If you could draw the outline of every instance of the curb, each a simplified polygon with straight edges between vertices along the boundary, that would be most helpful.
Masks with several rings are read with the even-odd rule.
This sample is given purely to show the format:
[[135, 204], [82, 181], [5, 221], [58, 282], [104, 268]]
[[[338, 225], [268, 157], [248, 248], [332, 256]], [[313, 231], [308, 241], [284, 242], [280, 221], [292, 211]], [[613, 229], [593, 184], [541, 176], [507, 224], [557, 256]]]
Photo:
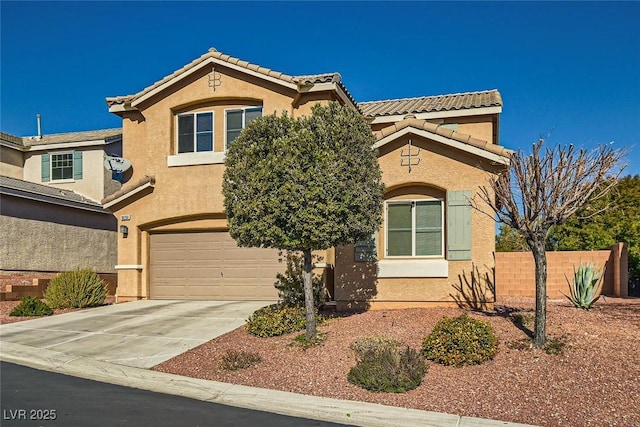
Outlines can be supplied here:
[[468, 427], [477, 426], [532, 427], [527, 425], [404, 408], [356, 401], [349, 401], [225, 383], [192, 378], [110, 363], [14, 343], [2, 342], [0, 346], [0, 360], [34, 368], [113, 384], [156, 392], [181, 396], [208, 402], [284, 415], [359, 426], [388, 427], [397, 426], [400, 420], [402, 425], [408, 427]]

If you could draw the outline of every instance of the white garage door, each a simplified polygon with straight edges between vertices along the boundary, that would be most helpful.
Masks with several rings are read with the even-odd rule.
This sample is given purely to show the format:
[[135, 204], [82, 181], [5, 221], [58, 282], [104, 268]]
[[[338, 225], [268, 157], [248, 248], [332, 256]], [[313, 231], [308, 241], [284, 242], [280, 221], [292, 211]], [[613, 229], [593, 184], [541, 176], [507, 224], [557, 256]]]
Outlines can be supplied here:
[[279, 261], [278, 251], [273, 249], [239, 248], [228, 232], [199, 232], [195, 233], [173, 233], [151, 234], [150, 239], [150, 290], [152, 299], [237, 300], [277, 300], [277, 291], [274, 287], [277, 273], [285, 270], [287, 264]]

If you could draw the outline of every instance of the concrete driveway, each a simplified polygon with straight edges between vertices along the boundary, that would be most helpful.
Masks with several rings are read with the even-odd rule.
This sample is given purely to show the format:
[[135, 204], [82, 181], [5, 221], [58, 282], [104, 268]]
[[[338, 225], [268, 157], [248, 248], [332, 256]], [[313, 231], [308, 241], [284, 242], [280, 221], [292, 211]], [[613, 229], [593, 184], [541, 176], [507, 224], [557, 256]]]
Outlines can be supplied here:
[[80, 356], [101, 361], [142, 368], [149, 368], [243, 325], [245, 320], [257, 309], [271, 303], [250, 301], [174, 301], [146, 300], [107, 306], [0, 326], [0, 341], [15, 343], [31, 347], [51, 350], [73, 356]]

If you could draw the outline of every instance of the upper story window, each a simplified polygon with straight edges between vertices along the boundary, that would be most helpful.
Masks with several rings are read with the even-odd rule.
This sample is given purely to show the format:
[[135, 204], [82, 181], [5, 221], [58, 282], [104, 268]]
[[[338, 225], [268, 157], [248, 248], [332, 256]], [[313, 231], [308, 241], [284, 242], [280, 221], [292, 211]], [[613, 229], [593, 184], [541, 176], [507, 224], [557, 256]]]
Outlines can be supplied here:
[[262, 107], [248, 107], [246, 108], [226, 110], [225, 124], [226, 128], [225, 143], [225, 148], [228, 148], [230, 145], [237, 137], [247, 124], [253, 120], [262, 116]]
[[51, 178], [53, 181], [58, 180], [64, 180], [73, 179], [73, 153], [66, 153], [62, 154], [51, 154]]
[[83, 160], [82, 151], [73, 151], [75, 152], [53, 153], [45, 153], [41, 155], [41, 182], [58, 181], [65, 181], [78, 180], [82, 179], [83, 169]]
[[186, 113], [177, 115], [178, 141], [178, 146], [177, 153], [209, 152], [213, 151], [213, 112], [204, 112], [200, 113]]
[[401, 201], [387, 201], [386, 212], [386, 256], [391, 257], [442, 257], [444, 250], [443, 213], [443, 202], [439, 200], [406, 200]]

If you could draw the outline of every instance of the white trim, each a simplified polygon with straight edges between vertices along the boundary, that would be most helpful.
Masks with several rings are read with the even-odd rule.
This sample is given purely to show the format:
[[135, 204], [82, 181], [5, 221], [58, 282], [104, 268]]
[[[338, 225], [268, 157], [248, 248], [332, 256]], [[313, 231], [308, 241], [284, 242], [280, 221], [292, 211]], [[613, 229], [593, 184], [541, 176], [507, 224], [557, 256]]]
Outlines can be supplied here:
[[443, 278], [448, 278], [448, 261], [444, 259], [414, 259], [410, 260], [404, 259], [403, 260], [395, 259], [392, 260], [385, 259], [378, 261], [378, 278], [434, 278], [438, 277]]
[[192, 68], [183, 72], [145, 94], [131, 103], [131, 107], [135, 107], [143, 102], [176, 83], [177, 82], [209, 65], [216, 64], [247, 74], [293, 89], [297, 89], [297, 85], [293, 83], [288, 83], [280, 79], [257, 72], [244, 67], [235, 65], [225, 61], [220, 60], [216, 58], [210, 57]]
[[327, 268], [329, 265], [326, 263], [317, 263], [313, 264], [312, 268]]
[[223, 164], [227, 154], [223, 152], [197, 152], [195, 153], [182, 153], [180, 154], [167, 156], [167, 166], [171, 167], [198, 165], [215, 164]]
[[399, 131], [389, 135], [383, 138], [374, 144], [373, 148], [377, 149], [405, 135], [412, 134], [436, 141], [443, 144], [484, 158], [500, 164], [509, 165], [509, 159], [500, 155], [492, 153], [486, 150], [449, 138], [424, 130], [409, 126]]
[[154, 185], [150, 182], [148, 182], [143, 185], [134, 189], [119, 197], [103, 205], [103, 208], [107, 209], [116, 204], [124, 200], [125, 200], [131, 196], [140, 192], [147, 188], [151, 187]]
[[117, 265], [113, 268], [116, 270], [141, 270], [143, 269], [143, 265], [125, 264], [121, 265]]
[[227, 149], [227, 136], [228, 138], [227, 129], [227, 113], [230, 111], [243, 111], [242, 118], [242, 125], [241, 132], [246, 126], [246, 110], [254, 109], [255, 110], [260, 109], [261, 117], [264, 109], [262, 105], [258, 106], [234, 107], [224, 109], [224, 146], [223, 146], [225, 153]]
[[[440, 118], [462, 117], [486, 115], [499, 114], [502, 112], [502, 107], [496, 106], [492, 107], [485, 107], [456, 110], [443, 111], [419, 113], [411, 113], [418, 119], [424, 120]], [[407, 114], [400, 114], [402, 115], [380, 116], [374, 117], [371, 123], [373, 124], [397, 122], [403, 120]]]
[[103, 140], [90, 140], [92, 141], [71, 142], [67, 143], [47, 144], [25, 147], [25, 151], [36, 151], [55, 150], [73, 148], [87, 147], [94, 146], [102, 146], [108, 144]]
[[[48, 153], [50, 157], [49, 160], [49, 172], [50, 180], [45, 182], [58, 184], [71, 183], [76, 182], [74, 178], [75, 162], [74, 151], [64, 151], [60, 152], [54, 152]], [[53, 179], [53, 156], [61, 156], [63, 155], [71, 155], [71, 167], [72, 171], [71, 178]]]
[[[192, 154], [197, 153], [206, 153], [215, 152], [215, 112], [212, 110], [208, 110], [206, 111], [188, 111], [180, 113], [175, 114], [175, 142], [174, 146], [176, 155]], [[212, 149], [209, 151], [196, 151], [197, 147], [197, 138], [198, 134], [197, 127], [197, 116], [201, 114], [208, 114], [209, 112], [212, 116], [212, 128], [211, 132], [212, 142]], [[179, 116], [187, 116], [189, 115], [193, 116], [194, 123], [193, 124], [193, 151], [182, 153], [178, 153], [179, 147]]]
[[[412, 259], [431, 259], [444, 257], [444, 251], [445, 247], [444, 243], [445, 237], [445, 221], [444, 200], [439, 198], [423, 198], [419, 199], [409, 199], [387, 200], [384, 203], [384, 243], [385, 241], [384, 253], [385, 259], [402, 259], [410, 257]], [[437, 255], [414, 255], [416, 250], [415, 245], [416, 216], [414, 206], [415, 203], [420, 202], [433, 202], [436, 201], [440, 203], [441, 213], [441, 223], [440, 227], [441, 233], [441, 253]], [[412, 255], [398, 255], [392, 256], [388, 255], [388, 206], [391, 204], [408, 204], [412, 203], [411, 218], [411, 247]]]

